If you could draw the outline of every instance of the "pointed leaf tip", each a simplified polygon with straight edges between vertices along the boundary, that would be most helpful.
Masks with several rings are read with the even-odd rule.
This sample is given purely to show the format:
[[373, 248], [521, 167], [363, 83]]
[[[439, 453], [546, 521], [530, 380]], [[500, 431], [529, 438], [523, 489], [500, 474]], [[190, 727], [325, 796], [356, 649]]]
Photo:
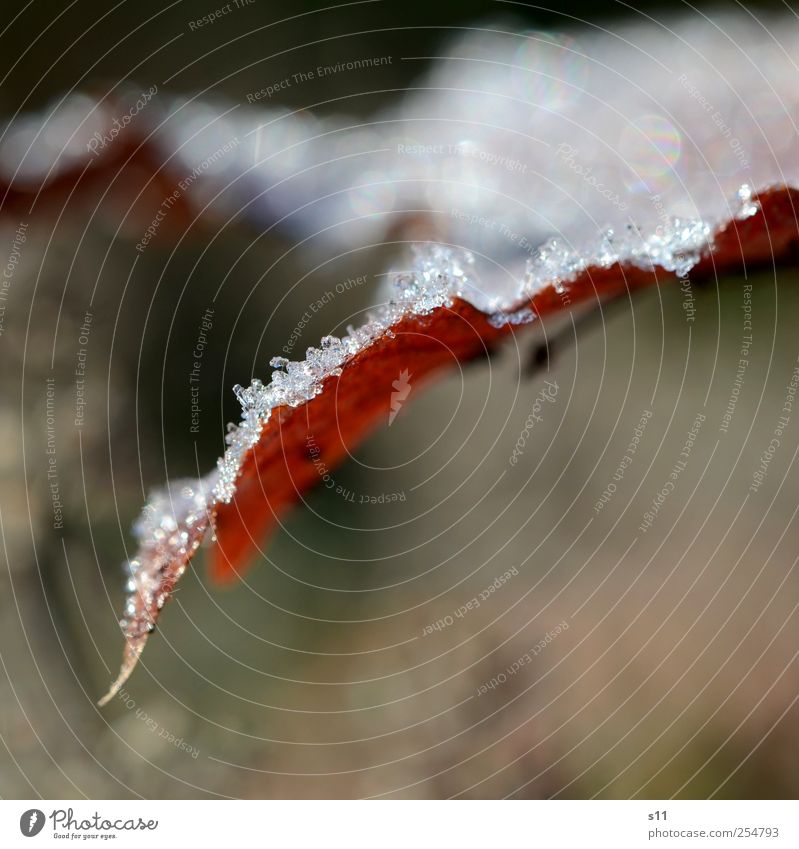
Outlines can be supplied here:
[[120, 690], [133, 671], [150, 634], [154, 630], [160, 612], [212, 524], [214, 504], [212, 494], [216, 478], [215, 473], [204, 479], [177, 481], [154, 493], [133, 529], [140, 545], [136, 556], [127, 562], [128, 582], [128, 595], [123, 618], [120, 623], [127, 641], [119, 674], [104, 697], [97, 703], [101, 706], [107, 704]]

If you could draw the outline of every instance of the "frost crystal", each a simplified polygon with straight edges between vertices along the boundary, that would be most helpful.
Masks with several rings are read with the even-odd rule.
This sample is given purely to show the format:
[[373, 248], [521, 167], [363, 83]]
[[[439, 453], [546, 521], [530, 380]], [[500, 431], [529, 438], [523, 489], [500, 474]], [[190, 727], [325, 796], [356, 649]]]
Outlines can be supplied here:
[[479, 288], [473, 269], [475, 261], [471, 252], [432, 243], [414, 246], [412, 268], [391, 275], [392, 297], [367, 317], [367, 322], [359, 328], [349, 327], [345, 337], [326, 336], [321, 341], [319, 349], [308, 348], [304, 362], [292, 362], [280, 357], [273, 359], [271, 363], [276, 369], [268, 386], [255, 379], [247, 390], [238, 386], [233, 389], [243, 408], [242, 422], [237, 426], [232, 426], [227, 436], [228, 448], [218, 464], [218, 478], [212, 492], [215, 502], [228, 503], [234, 495], [236, 481], [245, 455], [256, 443], [274, 408], [285, 405], [297, 407], [319, 394], [325, 379], [338, 374], [345, 363], [389, 330], [391, 326], [409, 314], [426, 315], [438, 307], [451, 305], [453, 298], [463, 296], [465, 290]]
[[[461, 298], [483, 311], [497, 329], [535, 320], [529, 299], [550, 291], [568, 305], [571, 284], [588, 268], [622, 265], [665, 270], [683, 277], [710, 249], [719, 226], [758, 214], [757, 189], [799, 181], [794, 119], [799, 106], [799, 75], [791, 57], [799, 50], [797, 19], [784, 16], [765, 26], [744, 17], [717, 15], [712, 23], [695, 14], [674, 21], [670, 28], [635, 23], [607, 32], [576, 32], [566, 41], [543, 33], [502, 32], [499, 27], [478, 28], [432, 69], [431, 78], [385, 115], [376, 116], [367, 135], [358, 122], [275, 109], [240, 110], [232, 117], [206, 122], [207, 104], [178, 101], [163, 114], [151, 109], [139, 118], [188, 171], [207, 160], [216, 163], [197, 184], [218, 179], [228, 188], [219, 201], [263, 219], [286, 221], [319, 239], [333, 238], [346, 247], [378, 240], [395, 224], [394, 209], [428, 210], [443, 243], [418, 245], [408, 266], [391, 275], [380, 304], [361, 327], [349, 327], [344, 337], [327, 336], [299, 362], [273, 357], [271, 380], [233, 389], [243, 409], [239, 424], [229, 426], [226, 450], [213, 473], [200, 482], [179, 484], [155, 495], [136, 528], [141, 555], [130, 563], [129, 601], [122, 624], [129, 644], [116, 690], [130, 671], [166, 597], [211, 524], [215, 506], [232, 500], [243, 462], [277, 407], [298, 407], [318, 395], [326, 381], [407, 315], [426, 315]], [[14, 132], [0, 148], [0, 171], [18, 168], [21, 146]]]
[[759, 211], [760, 207], [758, 202], [752, 199], [754, 194], [752, 187], [748, 184], [744, 184], [738, 188], [736, 195], [738, 205], [734, 215], [737, 220], [744, 220], [753, 216]]
[[[181, 174], [213, 160], [197, 184], [198, 198], [204, 205], [214, 189], [225, 187], [217, 202], [254, 216], [257, 222], [280, 220], [304, 234], [315, 234], [305, 249], [358, 246], [381, 239], [397, 222], [398, 209], [428, 210], [441, 241], [470, 248], [475, 256], [511, 273], [493, 274], [484, 287], [464, 287], [464, 297], [485, 313], [512, 309], [521, 259], [531, 258], [527, 292], [547, 284], [557, 267], [564, 287], [584, 263], [607, 268], [621, 258], [647, 267], [659, 263], [682, 274], [715, 221], [746, 218], [757, 212], [754, 190], [799, 182], [799, 159], [795, 145], [799, 82], [799, 23], [793, 14], [752, 16], [717, 9], [712, 20], [693, 12], [671, 18], [668, 26], [636, 19], [615, 22], [609, 31], [574, 27], [563, 33], [508, 30], [507, 21], [476, 27], [442, 48], [426, 82], [373, 117], [367, 132], [360, 121], [262, 105], [209, 119], [215, 107], [208, 103], [182, 99], [143, 111], [136, 121], [179, 161]], [[0, 168], [17, 168], [22, 139], [13, 133], [0, 148]], [[693, 246], [675, 231], [688, 223], [693, 227]], [[36, 143], [24, 163], [39, 150]]]
[[105, 704], [118, 692], [137, 662], [149, 634], [153, 631], [160, 611], [193, 555], [199, 547], [210, 525], [210, 491], [216, 477], [213, 473], [203, 480], [180, 480], [154, 493], [134, 526], [134, 534], [139, 545], [137, 556], [126, 562], [128, 597], [120, 624], [127, 642], [122, 667], [118, 677], [100, 704]]
[[[135, 664], [163, 605], [211, 526], [215, 505], [232, 500], [245, 455], [257, 442], [274, 409], [281, 406], [299, 407], [322, 392], [325, 379], [339, 375], [347, 362], [385, 334], [392, 334], [391, 326], [409, 315], [426, 315], [472, 293], [484, 291], [484, 284], [475, 271], [476, 259], [470, 251], [428, 242], [414, 247], [411, 267], [390, 275], [391, 298], [368, 315], [366, 323], [359, 328], [348, 327], [345, 337], [325, 336], [318, 347], [307, 349], [305, 361], [295, 362], [278, 356], [270, 360], [274, 370], [268, 385], [254, 378], [249, 387], [235, 386], [233, 390], [242, 407], [241, 423], [228, 425], [227, 448], [213, 473], [198, 482], [180, 481], [154, 495], [134, 528], [140, 548], [138, 557], [129, 561], [128, 599], [121, 625], [128, 641], [122, 671], [104, 702], [120, 689]], [[568, 296], [569, 283], [594, 262], [604, 266], [618, 262], [634, 264], [647, 269], [659, 267], [683, 277], [709, 248], [714, 225], [702, 220], [673, 218], [648, 236], [632, 225], [622, 238], [605, 229], [594, 244], [577, 251], [558, 238], [546, 241], [528, 262], [525, 274], [516, 282], [514, 307], [490, 312], [487, 320], [495, 328], [531, 323], [537, 317], [528, 300], [550, 287], [557, 295]], [[744, 185], [737, 193], [736, 215], [748, 217], [759, 210], [750, 189]]]
[[528, 307], [523, 307], [518, 310], [509, 313], [505, 312], [499, 312], [491, 314], [488, 319], [489, 323], [494, 327], [499, 329], [508, 325], [523, 325], [532, 322], [536, 316], [532, 309]]

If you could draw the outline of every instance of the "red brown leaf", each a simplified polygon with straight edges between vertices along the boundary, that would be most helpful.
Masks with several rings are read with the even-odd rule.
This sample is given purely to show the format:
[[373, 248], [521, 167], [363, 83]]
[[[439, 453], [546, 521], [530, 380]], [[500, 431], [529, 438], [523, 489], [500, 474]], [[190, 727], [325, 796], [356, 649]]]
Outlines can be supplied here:
[[[251, 389], [241, 393], [245, 398], [245, 427], [233, 433], [232, 446], [218, 471], [199, 483], [181, 482], [159, 494], [145, 510], [137, 532], [141, 548], [132, 573], [128, 611], [122, 623], [127, 642], [121, 672], [102, 702], [108, 702], [130, 675], [165, 602], [209, 528], [213, 526], [214, 538], [210, 558], [212, 575], [219, 581], [231, 580], [243, 570], [254, 548], [262, 542], [282, 514], [321, 479], [315, 459], [332, 470], [391, 412], [391, 388], [398, 372], [411, 371], [417, 383], [431, 379], [438, 371], [479, 356], [516, 331], [517, 311], [542, 318], [587, 301], [602, 299], [674, 279], [675, 275], [656, 266], [649, 269], [629, 262], [605, 267], [591, 265], [568, 282], [554, 280], [538, 289], [532, 298], [505, 312], [506, 321], [487, 315], [459, 296], [433, 308], [407, 312], [376, 335], [313, 386], [307, 401], [294, 394], [289, 403], [274, 406], [260, 417], [256, 413]], [[796, 257], [799, 235], [796, 212], [799, 192], [788, 187], [766, 191], [754, 200], [743, 219], [733, 218], [714, 233], [709, 248], [693, 267], [693, 278], [710, 277], [746, 266], [788, 261]]]

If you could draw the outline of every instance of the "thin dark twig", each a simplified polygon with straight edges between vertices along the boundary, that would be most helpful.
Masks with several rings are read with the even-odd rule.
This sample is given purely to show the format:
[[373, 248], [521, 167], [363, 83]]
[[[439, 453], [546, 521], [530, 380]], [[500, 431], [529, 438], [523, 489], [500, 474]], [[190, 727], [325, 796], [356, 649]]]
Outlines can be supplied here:
[[630, 302], [630, 295], [626, 291], [600, 302], [598, 309], [594, 308], [582, 313], [568, 325], [542, 342], [536, 343], [532, 348], [522, 371], [522, 376], [529, 379], [548, 366], [555, 355], [564, 347], [576, 341], [578, 336], [578, 331], [590, 330], [601, 322], [603, 326], [609, 313], [616, 312], [621, 304]]

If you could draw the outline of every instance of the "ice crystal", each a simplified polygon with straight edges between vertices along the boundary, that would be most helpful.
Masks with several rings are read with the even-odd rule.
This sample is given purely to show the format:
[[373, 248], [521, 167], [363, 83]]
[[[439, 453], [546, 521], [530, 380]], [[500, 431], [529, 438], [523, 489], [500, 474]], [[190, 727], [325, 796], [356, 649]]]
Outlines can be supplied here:
[[[528, 292], [548, 283], [553, 267], [561, 268], [564, 293], [570, 279], [584, 264], [606, 267], [624, 259], [685, 273], [714, 222], [755, 214], [754, 191], [799, 180], [799, 160], [795, 144], [799, 73], [792, 59], [799, 49], [799, 23], [793, 15], [760, 18], [718, 11], [711, 21], [694, 12], [672, 18], [668, 26], [639, 20], [620, 21], [607, 31], [573, 27], [564, 35], [514, 31], [492, 24], [470, 30], [441, 53], [426, 82], [372, 120], [369, 131], [343, 116], [319, 118], [309, 112], [259, 106], [222, 116], [207, 102], [166, 101], [137, 115], [137, 125], [154, 135], [188, 173], [212, 160], [195, 185], [203, 204], [211, 194], [201, 183], [216, 180], [227, 187], [216, 202], [315, 236], [306, 249], [330, 239], [347, 248], [379, 239], [396, 223], [395, 210], [428, 208], [444, 241], [469, 247], [477, 258], [511, 270], [477, 287], [463, 286], [463, 296], [482, 311], [509, 310], [515, 303], [520, 261], [531, 258]], [[0, 171], [6, 156], [16, 168], [17, 146], [0, 147]], [[694, 245], [669, 231], [691, 222]]]
[[757, 201], [753, 200], [754, 193], [750, 184], [742, 184], [735, 195], [738, 203], [735, 213], [736, 220], [744, 220], [753, 216], [759, 211], [760, 207]]
[[325, 378], [338, 375], [345, 362], [370, 345], [393, 325], [408, 314], [426, 315], [438, 307], [450, 305], [453, 298], [462, 296], [467, 288], [479, 286], [473, 273], [474, 257], [469, 251], [432, 243], [414, 246], [412, 268], [391, 276], [392, 297], [367, 317], [366, 323], [359, 328], [349, 327], [343, 339], [328, 335], [322, 339], [319, 348], [308, 348], [304, 362], [296, 362], [280, 357], [271, 360], [275, 370], [268, 386], [255, 379], [247, 389], [237, 386], [233, 389], [243, 408], [241, 424], [231, 427], [227, 436], [228, 448], [218, 464], [218, 477], [212, 493], [215, 501], [225, 503], [231, 500], [244, 456], [255, 445], [274, 408], [285, 405], [296, 407], [320, 394]]
[[120, 624], [126, 640], [123, 664], [118, 677], [100, 704], [105, 704], [117, 693], [137, 662], [149, 635], [154, 629], [160, 611], [210, 527], [210, 493], [216, 477], [213, 473], [203, 480], [179, 480], [153, 494], [134, 526], [134, 535], [138, 543], [138, 554], [125, 563], [128, 596]]
[[[719, 226], [758, 214], [757, 190], [799, 180], [794, 118], [799, 106], [797, 70], [791, 58], [799, 47], [799, 24], [786, 16], [766, 27], [743, 17], [718, 15], [712, 24], [695, 15], [675, 20], [669, 28], [635, 23], [607, 32], [579, 32], [568, 43], [494, 28], [478, 29], [433, 68], [430, 80], [389, 113], [375, 118], [368, 138], [344, 118], [316, 119], [306, 111], [242, 110], [224, 120], [206, 121], [209, 104], [180, 102], [141, 114], [140, 121], [170, 153], [177, 150], [187, 171], [212, 158], [218, 167], [203, 170], [197, 184], [221, 178], [228, 187], [218, 202], [350, 246], [381, 238], [395, 208], [429, 209], [446, 244], [423, 243], [377, 298], [380, 304], [359, 328], [350, 326], [342, 337], [327, 336], [299, 362], [273, 357], [271, 380], [233, 388], [242, 407], [241, 422], [229, 426], [224, 455], [206, 480], [170, 487], [153, 498], [135, 529], [141, 552], [130, 564], [129, 602], [122, 623], [128, 642], [126, 662], [115, 688], [129, 672], [175, 580], [211, 525], [215, 506], [232, 500], [243, 462], [277, 408], [305, 405], [353, 359], [408, 315], [425, 316], [462, 298], [484, 312], [494, 327], [528, 323], [536, 318], [529, 299], [551, 292], [568, 305], [571, 284], [587, 269], [624, 265], [685, 275], [710, 251]], [[18, 148], [0, 147], [0, 172], [17, 166]], [[335, 167], [317, 168], [333, 147]]]
[[[199, 482], [180, 482], [154, 495], [134, 529], [141, 553], [128, 563], [129, 595], [121, 625], [128, 641], [124, 666], [107, 699], [120, 688], [136, 661], [161, 608], [189, 560], [212, 525], [214, 506], [232, 500], [244, 458], [256, 443], [275, 409], [282, 406], [299, 407], [323, 391], [324, 380], [340, 374], [346, 363], [385, 334], [392, 334], [391, 327], [408, 315], [424, 316], [472, 292], [485, 290], [485, 282], [475, 273], [476, 259], [470, 251], [432, 242], [414, 246], [411, 266], [389, 276], [392, 297], [369, 314], [360, 328], [348, 326], [345, 337], [325, 336], [318, 348], [308, 347], [304, 361], [290, 361], [280, 356], [270, 360], [274, 370], [268, 385], [255, 378], [247, 388], [236, 385], [233, 390], [242, 407], [241, 423], [229, 425], [226, 450], [213, 473]], [[598, 264], [627, 263], [650, 269], [658, 267], [682, 276], [711, 248], [715, 224], [702, 220], [674, 218], [646, 236], [634, 225], [620, 238], [608, 229], [600, 234], [595, 245], [578, 250], [555, 238], [542, 244], [515, 285], [514, 308], [494, 310], [488, 314], [488, 322], [496, 328], [530, 323], [537, 317], [528, 300], [550, 288], [558, 295], [568, 296], [569, 286], [596, 256]], [[751, 193], [745, 185], [736, 194], [736, 216], [758, 210]]]
[[518, 310], [511, 312], [497, 312], [490, 315], [488, 319], [489, 323], [494, 327], [499, 329], [508, 325], [523, 325], [532, 322], [536, 316], [533, 310], [528, 307], [523, 307]]

